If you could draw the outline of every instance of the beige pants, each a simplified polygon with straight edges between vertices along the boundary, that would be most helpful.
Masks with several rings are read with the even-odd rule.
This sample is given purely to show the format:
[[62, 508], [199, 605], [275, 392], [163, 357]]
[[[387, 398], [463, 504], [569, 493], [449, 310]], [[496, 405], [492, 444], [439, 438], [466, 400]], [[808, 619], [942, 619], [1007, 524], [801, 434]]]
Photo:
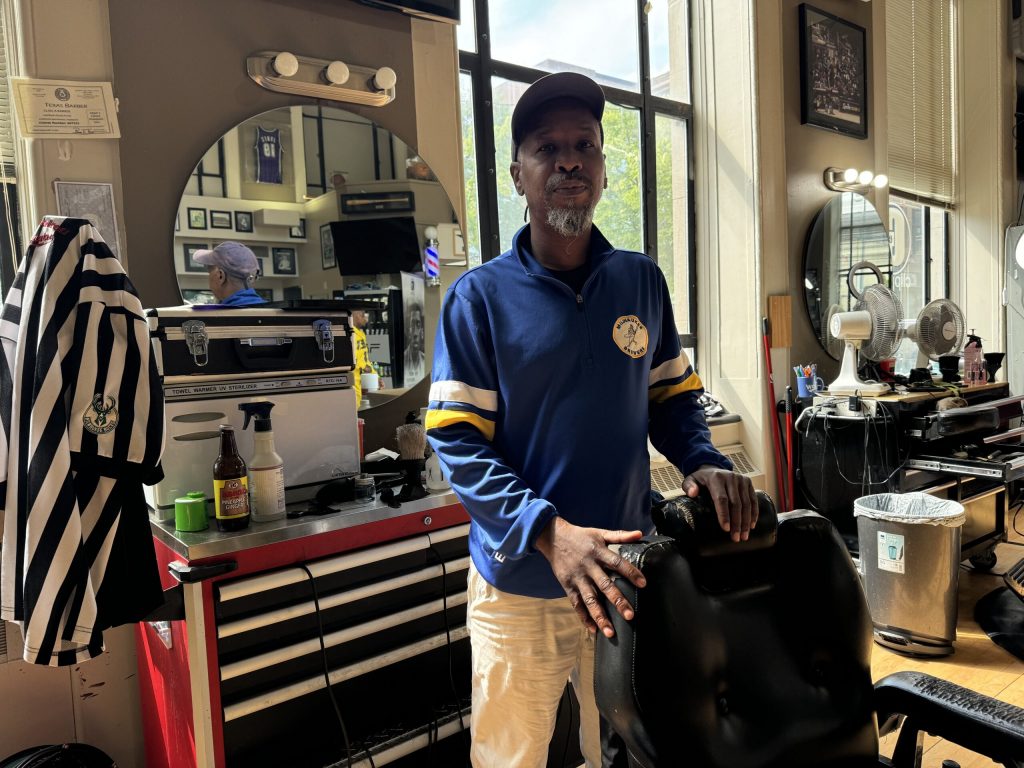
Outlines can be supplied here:
[[473, 675], [472, 683], [471, 756], [473, 768], [544, 768], [565, 681], [571, 681], [581, 708], [580, 745], [588, 768], [601, 768], [600, 726], [593, 685], [594, 641], [573, 610], [567, 598], [545, 599], [525, 597], [503, 592], [488, 584], [471, 564], [468, 577], [467, 625], [471, 636]]

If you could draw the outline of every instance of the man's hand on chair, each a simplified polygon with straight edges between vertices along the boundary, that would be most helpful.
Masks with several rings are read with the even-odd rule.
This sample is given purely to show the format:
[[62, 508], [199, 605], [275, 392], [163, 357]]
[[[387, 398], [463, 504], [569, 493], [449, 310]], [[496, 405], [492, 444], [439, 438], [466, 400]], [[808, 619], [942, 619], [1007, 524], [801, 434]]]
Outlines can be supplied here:
[[717, 518], [723, 530], [730, 533], [733, 541], [737, 542], [748, 539], [750, 530], [756, 526], [758, 515], [758, 504], [752, 483], [745, 475], [705, 464], [683, 479], [682, 488], [689, 497], [696, 497], [699, 493], [699, 485], [707, 488], [714, 502]]
[[607, 545], [636, 541], [642, 537], [642, 531], [616, 531], [576, 526], [556, 516], [536, 538], [534, 545], [549, 561], [554, 573], [583, 624], [592, 632], [600, 631], [608, 638], [615, 636], [612, 625], [602, 608], [601, 593], [627, 621], [633, 619], [633, 608], [614, 584], [611, 574], [618, 573], [638, 587], [644, 587], [646, 582], [640, 570], [625, 560]]

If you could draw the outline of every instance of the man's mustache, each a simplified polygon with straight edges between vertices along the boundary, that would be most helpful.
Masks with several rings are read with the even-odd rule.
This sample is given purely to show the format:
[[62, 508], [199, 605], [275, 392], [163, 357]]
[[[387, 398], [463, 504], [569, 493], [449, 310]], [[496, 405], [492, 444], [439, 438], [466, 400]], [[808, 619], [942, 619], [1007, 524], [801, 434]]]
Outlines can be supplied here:
[[575, 171], [567, 173], [556, 173], [549, 177], [544, 190], [549, 193], [553, 193], [559, 186], [570, 181], [584, 183], [588, 188], [592, 188], [592, 184], [588, 178], [580, 172]]

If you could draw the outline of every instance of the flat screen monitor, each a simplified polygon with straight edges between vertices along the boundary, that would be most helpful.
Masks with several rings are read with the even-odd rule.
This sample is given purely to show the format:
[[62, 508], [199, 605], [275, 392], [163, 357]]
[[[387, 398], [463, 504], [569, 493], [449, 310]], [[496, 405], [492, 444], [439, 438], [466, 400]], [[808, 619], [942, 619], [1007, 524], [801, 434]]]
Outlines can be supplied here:
[[421, 265], [419, 241], [413, 217], [409, 216], [347, 220], [331, 222], [331, 232], [339, 271], [343, 275], [370, 275], [420, 271]]
[[418, 16], [447, 21], [458, 24], [460, 20], [460, 0], [359, 0], [362, 4], [394, 9]]

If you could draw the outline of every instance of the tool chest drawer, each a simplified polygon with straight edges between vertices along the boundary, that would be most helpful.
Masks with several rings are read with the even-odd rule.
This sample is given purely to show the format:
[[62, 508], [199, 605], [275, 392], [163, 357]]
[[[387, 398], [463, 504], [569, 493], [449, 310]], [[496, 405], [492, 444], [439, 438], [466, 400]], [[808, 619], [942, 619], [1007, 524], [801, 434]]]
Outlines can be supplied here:
[[[226, 765], [306, 767], [349, 764], [339, 715], [343, 722], [353, 765], [395, 765], [458, 764], [465, 748], [459, 731], [469, 723], [469, 647], [465, 625], [466, 577], [469, 565], [468, 524], [237, 579], [220, 581], [213, 587]], [[326, 688], [324, 665], [325, 656], [338, 713]], [[300, 744], [288, 736], [302, 733]], [[447, 750], [453, 757], [440, 759]]]

